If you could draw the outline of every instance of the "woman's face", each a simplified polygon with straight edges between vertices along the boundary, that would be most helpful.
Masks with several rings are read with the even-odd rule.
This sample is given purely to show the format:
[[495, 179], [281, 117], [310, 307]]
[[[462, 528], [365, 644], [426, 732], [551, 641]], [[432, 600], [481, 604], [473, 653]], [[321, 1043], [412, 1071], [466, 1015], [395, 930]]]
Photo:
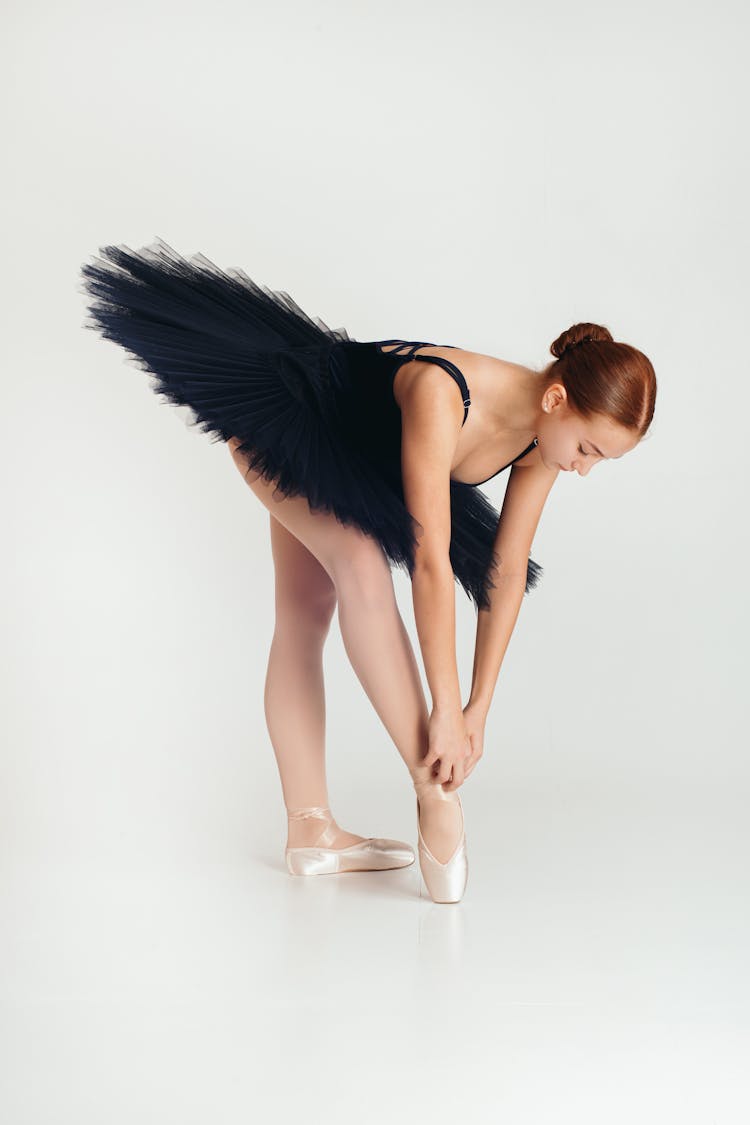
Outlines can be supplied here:
[[543, 394], [537, 421], [538, 448], [543, 462], [547, 467], [577, 472], [585, 477], [592, 466], [603, 460], [618, 459], [635, 447], [639, 440], [632, 431], [623, 427], [604, 415], [595, 415], [585, 420], [571, 408], [565, 389], [561, 383], [552, 383]]

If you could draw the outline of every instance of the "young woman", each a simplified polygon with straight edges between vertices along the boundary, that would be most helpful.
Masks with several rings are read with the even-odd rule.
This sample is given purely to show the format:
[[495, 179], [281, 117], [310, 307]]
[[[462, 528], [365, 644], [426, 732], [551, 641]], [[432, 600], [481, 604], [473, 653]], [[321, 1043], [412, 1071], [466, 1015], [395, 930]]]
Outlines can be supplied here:
[[[528, 555], [545, 501], [560, 470], [586, 475], [599, 460], [619, 458], [636, 446], [652, 424], [657, 380], [647, 357], [597, 324], [574, 324], [550, 345], [554, 361], [540, 370], [447, 345], [401, 340], [358, 341], [309, 317], [286, 293], [267, 290], [238, 269], [221, 270], [201, 254], [187, 260], [159, 239], [139, 251], [108, 245], [82, 271], [92, 329], [128, 350], [137, 366], [155, 377], [154, 390], [170, 404], [190, 407], [195, 425], [226, 443], [244, 480], [268, 511], [275, 576], [276, 623], [265, 686], [265, 711], [288, 816], [286, 863], [292, 875], [397, 868], [414, 862], [414, 851], [402, 841], [358, 836], [339, 827], [328, 806], [324, 738], [323, 646], [336, 608], [347, 655], [370, 700], [407, 766], [417, 797], [418, 850], [422, 875], [434, 902], [459, 902], [468, 877], [466, 838], [458, 790], [482, 756], [484, 729], [500, 667], [525, 593], [537, 584], [542, 570]], [[462, 706], [455, 651], [455, 581], [477, 606], [478, 620], [470, 699]], [[401, 566], [410, 574], [418, 639], [432, 699], [428, 709], [413, 651], [394, 596], [391, 566]], [[500, 514], [477, 486], [513, 465]]]

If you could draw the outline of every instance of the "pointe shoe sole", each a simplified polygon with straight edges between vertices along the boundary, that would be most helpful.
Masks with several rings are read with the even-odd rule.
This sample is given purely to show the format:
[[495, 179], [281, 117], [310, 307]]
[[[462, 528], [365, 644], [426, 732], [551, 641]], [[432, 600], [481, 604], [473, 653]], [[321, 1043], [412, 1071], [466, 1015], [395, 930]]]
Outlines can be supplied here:
[[411, 847], [399, 841], [377, 838], [370, 838], [362, 842], [343, 849], [333, 849], [318, 847], [308, 847], [286, 848], [285, 855], [287, 869], [291, 875], [312, 875], [341, 873], [353, 871], [375, 871], [396, 869], [409, 866], [415, 862], [415, 855]]

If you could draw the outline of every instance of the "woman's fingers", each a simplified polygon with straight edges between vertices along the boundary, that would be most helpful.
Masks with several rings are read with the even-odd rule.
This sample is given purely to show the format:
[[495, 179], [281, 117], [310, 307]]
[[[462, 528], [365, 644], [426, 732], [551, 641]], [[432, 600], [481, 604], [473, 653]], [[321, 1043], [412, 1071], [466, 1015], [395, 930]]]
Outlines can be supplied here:
[[454, 790], [460, 787], [463, 783], [467, 775], [465, 765], [465, 761], [460, 761], [453, 764], [448, 780], [444, 785], [445, 790]]
[[464, 760], [464, 781], [471, 775], [482, 755], [481, 751], [477, 750], [476, 748], [472, 748], [472, 752]]
[[420, 764], [425, 767], [432, 767], [438, 759], [438, 752], [434, 749], [430, 749], [425, 757], [422, 759]]
[[482, 743], [482, 739], [470, 734], [469, 741], [470, 751], [464, 760], [465, 777], [469, 776], [482, 756], [483, 750]]

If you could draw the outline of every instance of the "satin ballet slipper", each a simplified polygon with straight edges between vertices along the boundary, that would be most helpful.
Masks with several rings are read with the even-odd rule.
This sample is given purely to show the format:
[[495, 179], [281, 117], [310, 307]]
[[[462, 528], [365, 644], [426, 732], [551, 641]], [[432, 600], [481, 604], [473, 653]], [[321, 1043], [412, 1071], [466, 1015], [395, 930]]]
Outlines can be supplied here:
[[317, 818], [326, 823], [313, 846], [297, 847], [287, 847], [285, 854], [287, 868], [291, 875], [313, 875], [339, 873], [350, 871], [369, 871], [395, 869], [408, 866], [415, 861], [414, 851], [408, 844], [386, 838], [369, 838], [345, 848], [335, 848], [331, 846], [337, 837], [329, 807], [309, 807], [287, 810], [289, 819]]
[[[468, 859], [463, 811], [458, 793], [454, 791], [445, 791], [440, 783], [433, 781], [417, 781], [412, 779], [417, 796], [418, 847], [421, 872], [431, 898], [437, 903], [454, 903], [460, 901], [464, 893], [468, 878]], [[461, 813], [461, 836], [451, 857], [444, 863], [439, 862], [429, 850], [422, 835], [420, 821], [420, 796], [425, 800], [441, 800], [458, 803]]]

